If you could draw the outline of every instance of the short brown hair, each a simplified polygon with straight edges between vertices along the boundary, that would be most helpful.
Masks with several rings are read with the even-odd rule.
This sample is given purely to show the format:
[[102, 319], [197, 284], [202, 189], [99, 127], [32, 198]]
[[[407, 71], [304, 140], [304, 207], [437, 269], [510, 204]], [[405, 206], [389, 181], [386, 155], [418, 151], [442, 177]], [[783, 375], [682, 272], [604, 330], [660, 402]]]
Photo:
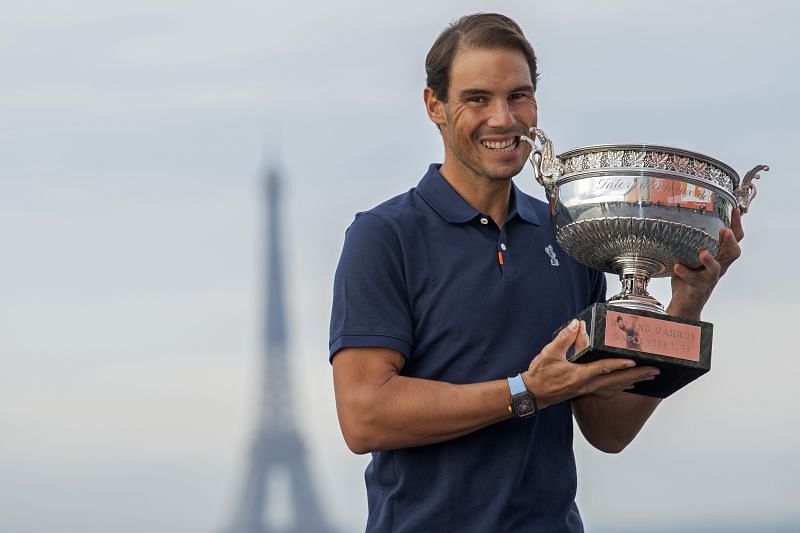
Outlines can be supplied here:
[[447, 102], [451, 66], [457, 52], [462, 48], [470, 47], [479, 48], [505, 48], [517, 50], [523, 53], [528, 63], [532, 82], [535, 91], [538, 78], [536, 59], [532, 46], [517, 23], [504, 15], [489, 13], [478, 13], [459, 18], [442, 31], [431, 48], [426, 58], [427, 85], [431, 88], [436, 98], [443, 102]]

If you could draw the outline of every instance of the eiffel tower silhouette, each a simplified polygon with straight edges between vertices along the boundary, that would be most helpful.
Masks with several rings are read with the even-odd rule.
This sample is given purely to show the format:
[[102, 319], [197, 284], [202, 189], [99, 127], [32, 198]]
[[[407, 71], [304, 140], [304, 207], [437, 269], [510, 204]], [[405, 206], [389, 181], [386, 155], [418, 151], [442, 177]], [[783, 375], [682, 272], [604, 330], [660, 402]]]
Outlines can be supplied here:
[[[291, 387], [287, 355], [287, 334], [281, 249], [281, 221], [280, 212], [281, 180], [276, 169], [268, 171], [266, 183], [267, 211], [268, 215], [267, 236], [266, 328], [264, 342], [263, 393], [256, 433], [250, 451], [241, 499], [232, 525], [225, 533], [335, 533], [324, 517], [313, 484], [306, 457], [304, 442], [294, 422]], [[289, 501], [289, 509], [280, 509], [289, 512], [289, 523], [284, 525], [265, 524], [266, 511], [274, 511], [280, 496]], [[283, 478], [288, 494], [279, 495], [269, 492], [280, 474], [284, 474]]]

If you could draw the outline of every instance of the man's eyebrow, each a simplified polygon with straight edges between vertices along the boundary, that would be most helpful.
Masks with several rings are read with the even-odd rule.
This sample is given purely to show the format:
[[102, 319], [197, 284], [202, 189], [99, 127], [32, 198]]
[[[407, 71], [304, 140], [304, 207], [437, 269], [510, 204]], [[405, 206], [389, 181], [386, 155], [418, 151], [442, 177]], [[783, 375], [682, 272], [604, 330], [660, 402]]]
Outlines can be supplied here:
[[[473, 96], [490, 96], [494, 93], [486, 89], [472, 88], [468, 88], [459, 92], [459, 98], [467, 98]], [[532, 94], [534, 93], [534, 89], [532, 85], [523, 85], [509, 91], [510, 94], [522, 92]]]
[[472, 96], [477, 96], [492, 95], [491, 91], [484, 89], [476, 89], [478, 88], [471, 89], [467, 88], [459, 92], [459, 97], [464, 98]]
[[534, 93], [534, 89], [532, 85], [524, 85], [516, 88], [509, 92], [514, 93], [525, 92], [530, 93]]

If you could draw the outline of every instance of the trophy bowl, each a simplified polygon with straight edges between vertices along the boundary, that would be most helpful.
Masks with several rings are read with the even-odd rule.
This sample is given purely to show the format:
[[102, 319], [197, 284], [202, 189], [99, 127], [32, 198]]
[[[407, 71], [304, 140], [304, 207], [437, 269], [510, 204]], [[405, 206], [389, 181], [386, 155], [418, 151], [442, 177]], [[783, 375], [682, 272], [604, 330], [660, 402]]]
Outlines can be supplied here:
[[551, 141], [541, 129], [530, 128], [531, 137], [521, 137], [533, 147], [530, 156], [538, 181], [544, 186], [550, 205], [557, 244], [574, 259], [596, 270], [619, 275], [623, 290], [604, 304], [594, 304], [577, 315], [587, 323], [590, 345], [570, 358], [576, 362], [588, 362], [607, 357], [626, 357], [661, 369], [661, 374], [654, 382], [638, 382], [632, 392], [661, 397], [667, 396], [710, 369], [712, 324], [667, 315], [662, 305], [646, 291], [650, 278], [671, 275], [676, 262], [691, 268], [700, 268], [699, 251], [705, 249], [715, 256], [719, 249], [719, 231], [730, 227], [734, 208], [745, 214], [757, 192], [753, 181], [767, 165], [757, 165], [742, 178], [729, 166], [714, 158], [684, 149], [648, 144], [619, 144], [597, 145], [573, 149], [556, 156]]
[[574, 259], [597, 270], [619, 274], [624, 290], [608, 302], [628, 308], [664, 313], [664, 307], [646, 292], [649, 278], [671, 275], [674, 264], [678, 262], [690, 268], [700, 268], [699, 251], [705, 249], [715, 256], [719, 248], [719, 230], [730, 227], [733, 209], [738, 207], [743, 214], [757, 193], [753, 181], [761, 170], [769, 170], [765, 165], [758, 165], [742, 179], [730, 166], [706, 155], [678, 148], [645, 144], [613, 144], [582, 147], [555, 156], [551, 141], [541, 129], [531, 128], [532, 139], [525, 138], [533, 147], [531, 158], [539, 182], [545, 187], [551, 206], [557, 243]]

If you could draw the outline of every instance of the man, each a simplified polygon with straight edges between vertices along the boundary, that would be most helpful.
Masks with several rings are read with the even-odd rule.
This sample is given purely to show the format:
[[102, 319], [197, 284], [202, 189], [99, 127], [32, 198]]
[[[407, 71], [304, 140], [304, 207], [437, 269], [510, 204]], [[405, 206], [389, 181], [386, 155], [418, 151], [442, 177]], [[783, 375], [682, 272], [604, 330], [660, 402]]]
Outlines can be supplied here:
[[[445, 150], [444, 164], [431, 166], [416, 188], [358, 216], [348, 230], [335, 280], [330, 349], [339, 420], [347, 445], [356, 453], [372, 452], [372, 460], [365, 473], [369, 508], [367, 531], [567, 532], [583, 531], [575, 502], [576, 476], [572, 445], [572, 415], [589, 442], [605, 452], [619, 452], [632, 440], [659, 403], [657, 399], [622, 392], [641, 380], [653, 379], [659, 370], [617, 358], [577, 366], [566, 360], [567, 349], [581, 350], [588, 341], [583, 323], [573, 321], [553, 339], [551, 333], [585, 307], [605, 298], [604, 276], [571, 260], [555, 243], [547, 206], [519, 191], [511, 180], [524, 167], [530, 148], [519, 138], [537, 123], [535, 54], [517, 24], [502, 15], [481, 14], [465, 17], [448, 27], [435, 42], [426, 59], [427, 83], [423, 96], [428, 116], [441, 132]], [[737, 237], [729, 230], [721, 231], [722, 248], [716, 259], [703, 250], [699, 272], [677, 266], [669, 314], [696, 319], [721, 274], [739, 254], [740, 226], [736, 217]], [[509, 406], [512, 393], [536, 400], [535, 416], [516, 417]]]
[[625, 334], [626, 348], [633, 350], [642, 350], [641, 339], [636, 328], [636, 324], [638, 320], [638, 317], [634, 316], [632, 320], [632, 324], [628, 325], [622, 316], [617, 316], [616, 323], [617, 327]]

